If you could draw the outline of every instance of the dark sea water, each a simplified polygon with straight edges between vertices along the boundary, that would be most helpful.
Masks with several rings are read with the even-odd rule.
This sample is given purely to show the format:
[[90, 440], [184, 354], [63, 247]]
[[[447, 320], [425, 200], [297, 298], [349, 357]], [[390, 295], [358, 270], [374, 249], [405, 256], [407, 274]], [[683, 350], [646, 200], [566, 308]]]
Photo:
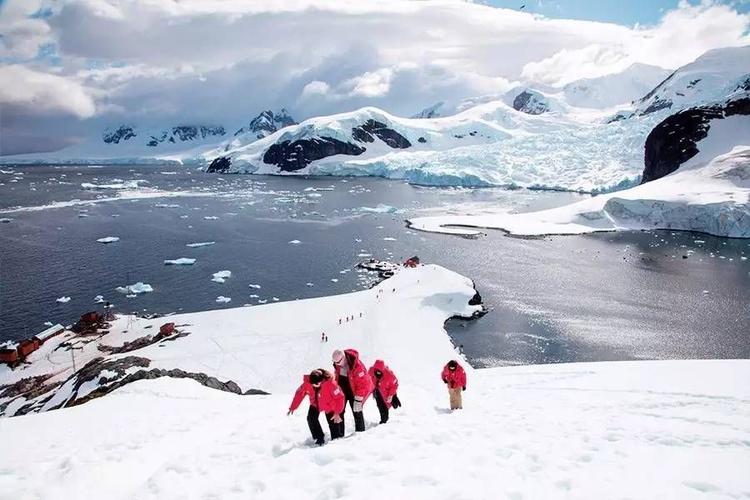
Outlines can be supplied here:
[[[491, 312], [476, 322], [449, 321], [449, 332], [475, 366], [625, 359], [729, 358], [750, 357], [750, 259], [750, 242], [668, 231], [615, 233], [523, 239], [492, 231], [478, 239], [416, 232], [405, 227], [404, 219], [437, 209], [496, 206], [525, 211], [567, 204], [582, 195], [521, 190], [425, 188], [380, 179], [247, 176], [216, 176], [170, 166], [75, 167], [31, 166], [0, 169], [0, 218], [12, 219], [0, 225], [0, 339], [20, 339], [42, 330], [46, 321], [72, 323], [83, 311], [101, 308], [93, 299], [100, 294], [121, 312], [159, 312], [195, 311], [342, 293], [371, 286], [372, 276], [356, 271], [356, 263], [368, 257], [401, 260], [416, 254], [426, 262], [438, 263], [472, 278]], [[129, 298], [114, 289], [140, 281], [150, 284], [155, 291]], [[196, 258], [193, 266], [164, 266], [164, 259]], [[233, 274], [225, 283], [212, 282], [212, 274], [227, 269]], [[107, 246], [95, 240], [110, 235], [121, 239]], [[185, 244], [210, 241], [216, 244], [192, 249]], [[216, 303], [218, 296], [231, 297], [230, 303]], [[69, 303], [56, 302], [59, 297], [70, 297]]]

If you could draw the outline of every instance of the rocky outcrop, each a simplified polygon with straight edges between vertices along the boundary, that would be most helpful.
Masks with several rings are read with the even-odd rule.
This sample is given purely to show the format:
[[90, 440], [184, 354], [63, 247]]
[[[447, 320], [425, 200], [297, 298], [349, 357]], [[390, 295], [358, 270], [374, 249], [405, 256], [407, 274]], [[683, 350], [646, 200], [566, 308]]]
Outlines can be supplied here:
[[369, 118], [365, 123], [357, 127], [352, 127], [352, 136], [356, 141], [371, 143], [375, 141], [374, 136], [386, 143], [390, 147], [396, 149], [403, 149], [411, 147], [411, 143], [403, 136], [383, 123]]
[[346, 142], [330, 137], [322, 137], [318, 138], [304, 139], [292, 141], [284, 141], [271, 145], [266, 151], [263, 157], [263, 163], [277, 165], [281, 170], [289, 172], [301, 170], [314, 161], [338, 154], [357, 156], [364, 153], [366, 149], [355, 144]]
[[207, 173], [226, 173], [230, 171], [231, 165], [231, 159], [228, 157], [217, 157], [209, 165], [206, 170]]
[[742, 97], [725, 103], [686, 109], [670, 116], [658, 124], [649, 134], [645, 143], [644, 161], [645, 167], [642, 177], [642, 184], [665, 176], [675, 171], [683, 164], [698, 153], [697, 143], [708, 135], [711, 121], [734, 115], [750, 115], [750, 97]]
[[280, 111], [275, 113], [269, 109], [262, 112], [256, 117], [246, 126], [239, 129], [233, 134], [236, 136], [248, 133], [254, 134], [256, 139], [260, 139], [275, 132], [280, 129], [288, 126], [295, 125], [296, 121], [291, 117], [286, 109], [282, 108]]
[[518, 111], [533, 115], [538, 115], [549, 111], [549, 106], [545, 97], [542, 95], [536, 92], [525, 90], [513, 99], [513, 108]]
[[145, 144], [150, 147], [155, 147], [162, 143], [167, 142], [172, 143], [192, 141], [205, 139], [209, 137], [219, 137], [225, 135], [225, 129], [221, 126], [189, 125], [187, 126], [177, 126], [167, 130], [163, 131], [159, 134], [150, 136], [149, 141]]
[[117, 128], [113, 130], [109, 129], [105, 130], [102, 136], [103, 142], [110, 144], [118, 144], [125, 141], [137, 136], [133, 126], [122, 125]]

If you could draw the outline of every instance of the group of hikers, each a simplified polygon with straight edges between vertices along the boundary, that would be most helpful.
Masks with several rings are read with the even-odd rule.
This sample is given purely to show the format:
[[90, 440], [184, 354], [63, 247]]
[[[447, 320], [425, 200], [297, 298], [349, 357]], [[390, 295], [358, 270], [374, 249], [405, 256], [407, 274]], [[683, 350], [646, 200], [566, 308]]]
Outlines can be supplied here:
[[[383, 360], [377, 359], [369, 370], [360, 359], [358, 351], [354, 349], [332, 351], [333, 373], [319, 367], [303, 377], [303, 382], [296, 391], [287, 414], [291, 415], [300, 405], [306, 395], [310, 404], [307, 416], [307, 422], [315, 444], [323, 445], [325, 441], [324, 432], [319, 420], [320, 412], [324, 414], [329, 428], [332, 440], [343, 437], [345, 432], [344, 414], [347, 402], [352, 410], [356, 432], [365, 431], [365, 422], [363, 412], [364, 403], [372, 393], [380, 414], [380, 424], [386, 423], [389, 418], [389, 410], [402, 406], [397, 393], [399, 384], [396, 376]], [[462, 408], [462, 391], [466, 391], [466, 375], [464, 370], [456, 360], [450, 360], [443, 369], [441, 377], [448, 388], [451, 410]]]

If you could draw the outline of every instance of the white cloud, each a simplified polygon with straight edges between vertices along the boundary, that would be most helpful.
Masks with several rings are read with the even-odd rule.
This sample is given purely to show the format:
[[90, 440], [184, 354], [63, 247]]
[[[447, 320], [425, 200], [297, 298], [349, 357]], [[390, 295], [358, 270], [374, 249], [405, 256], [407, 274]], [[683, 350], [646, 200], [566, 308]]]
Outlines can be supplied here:
[[36, 71], [20, 65], [8, 65], [0, 67], [0, 108], [23, 108], [27, 113], [40, 115], [59, 114], [67, 114], [79, 118], [87, 118], [94, 115], [96, 108], [93, 100], [82, 86], [69, 79], [52, 74]]
[[728, 6], [705, 1], [694, 6], [682, 1], [677, 9], [667, 12], [657, 26], [648, 28], [638, 27], [627, 31], [619, 40], [609, 43], [595, 43], [576, 49], [563, 48], [552, 56], [526, 64], [520, 74], [524, 79], [560, 85], [582, 78], [597, 77], [622, 70], [634, 63], [643, 63], [673, 69], [691, 62], [709, 49], [720, 47], [750, 45], [748, 30], [750, 26], [750, 16], [739, 14]]
[[324, 95], [328, 93], [330, 89], [330, 87], [326, 82], [318, 80], [314, 80], [304, 86], [301, 95], [302, 98], [305, 98]]
[[[202, 120], [226, 123], [246, 120], [262, 109], [287, 106], [297, 119], [370, 105], [380, 106], [398, 114], [411, 114], [436, 102], [501, 92], [515, 80], [531, 79], [558, 84], [584, 77], [600, 76], [639, 62], [675, 68], [718, 46], [749, 44], [750, 17], [722, 4], [706, 3], [694, 6], [685, 3], [665, 14], [658, 26], [633, 28], [606, 23], [546, 18], [523, 12], [458, 1], [361, 0], [356, 2], [333, 2], [326, 0], [135, 0], [71, 0], [54, 4], [49, 16], [28, 17], [48, 0], [6, 0], [0, 12], [1, 56], [32, 57], [43, 43], [55, 42], [61, 65], [45, 69], [37, 60], [31, 74], [4, 66], [3, 87], [20, 87], [31, 78], [36, 98], [21, 98], [27, 90], [0, 91], [13, 96], [17, 113], [33, 116], [42, 108], [81, 118], [97, 112], [95, 128], [103, 122], [121, 120], [123, 115], [141, 120]], [[53, 86], [69, 90], [65, 99]], [[43, 80], [35, 74], [47, 74], [51, 79]]]

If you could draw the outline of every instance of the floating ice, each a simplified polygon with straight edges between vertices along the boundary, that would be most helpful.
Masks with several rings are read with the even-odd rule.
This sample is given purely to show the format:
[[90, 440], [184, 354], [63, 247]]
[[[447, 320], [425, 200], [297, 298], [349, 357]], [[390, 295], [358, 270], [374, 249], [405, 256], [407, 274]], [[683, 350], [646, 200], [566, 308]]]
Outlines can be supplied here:
[[248, 286], [251, 288], [256, 289], [260, 289], [261, 287], [261, 285], [255, 284], [249, 284]]
[[170, 204], [158, 203], [154, 205], [157, 208], [178, 208], [181, 206], [177, 204]]
[[94, 302], [97, 303], [102, 303], [104, 302], [104, 298], [102, 295], [98, 295], [94, 297]]
[[216, 298], [216, 302], [219, 303], [227, 303], [231, 301], [232, 299], [229, 297], [219, 296]]
[[335, 283], [336, 282], [340, 281], [336, 278], [332, 278], [330, 281]]
[[231, 271], [227, 270], [223, 270], [215, 273], [213, 275], [212, 281], [219, 283], [223, 283], [227, 280], [226, 279], [230, 278], [232, 274]]
[[185, 245], [188, 247], [193, 248], [197, 248], [201, 247], [214, 245], [215, 243], [214, 241], [210, 241], [208, 242], [204, 242], [190, 243]]
[[120, 239], [119, 237], [110, 236], [97, 239], [97, 242], [105, 244], [107, 244], [119, 241]]
[[301, 242], [302, 241], [294, 239], [296, 240], [292, 240], [287, 243], [292, 244], [297, 245], [301, 243]]
[[306, 285], [306, 286], [311, 287], [315, 286], [313, 285], [315, 284], [311, 282], [307, 282]]
[[382, 239], [385, 241], [396, 241], [396, 238], [390, 237], [386, 237]]
[[72, 299], [68, 296], [64, 296], [59, 298], [58, 299], [57, 297], [56, 302], [61, 303], [66, 303], [70, 301]]
[[216, 216], [204, 216], [203, 218], [206, 220], [216, 220], [219, 218]]
[[122, 189], [135, 189], [139, 188], [139, 183], [145, 183], [145, 180], [134, 180], [124, 181], [117, 179], [113, 179], [113, 183], [109, 184], [82, 183], [80, 188], [87, 190], [102, 190], [115, 189], [113, 190]]
[[398, 209], [392, 206], [380, 203], [375, 207], [369, 207], [365, 206], [355, 209], [362, 212], [373, 213], [396, 213], [400, 212]]
[[192, 258], [186, 258], [181, 258], [169, 260], [164, 260], [164, 264], [167, 265], [193, 265], [196, 261], [196, 259]]
[[0, 223], [10, 223], [13, 219], [11, 218], [0, 218]]
[[135, 294], [148, 293], [153, 291], [152, 285], [141, 282], [137, 282], [137, 283], [123, 287], [117, 287], [115, 290], [120, 293], [127, 294]]

